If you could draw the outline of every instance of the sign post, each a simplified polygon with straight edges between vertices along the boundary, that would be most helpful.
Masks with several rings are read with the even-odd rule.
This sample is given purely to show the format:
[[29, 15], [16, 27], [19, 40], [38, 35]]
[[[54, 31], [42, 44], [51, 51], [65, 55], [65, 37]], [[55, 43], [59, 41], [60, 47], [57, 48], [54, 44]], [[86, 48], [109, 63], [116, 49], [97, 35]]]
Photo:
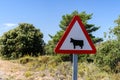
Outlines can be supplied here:
[[72, 80], [77, 80], [77, 76], [78, 68], [78, 55], [77, 54], [73, 54], [73, 73]]
[[73, 54], [73, 80], [77, 80], [77, 73], [78, 69], [77, 66], [78, 68], [77, 61], [78, 63], [78, 58], [77, 54], [94, 54], [96, 53], [96, 49], [90, 38], [88, 33], [85, 28], [79, 16], [75, 15], [77, 16], [74, 16], [68, 27], [67, 27], [65, 32], [64, 33], [62, 37], [58, 43], [55, 48], [55, 52], [57, 53], [66, 54]]

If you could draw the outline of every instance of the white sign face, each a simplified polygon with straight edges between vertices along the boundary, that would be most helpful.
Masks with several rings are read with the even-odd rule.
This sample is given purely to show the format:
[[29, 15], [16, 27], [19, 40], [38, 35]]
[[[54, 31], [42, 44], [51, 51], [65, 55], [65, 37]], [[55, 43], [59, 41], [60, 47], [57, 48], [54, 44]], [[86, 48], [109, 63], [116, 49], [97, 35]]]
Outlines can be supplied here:
[[79, 21], [76, 21], [72, 28], [71, 29], [71, 30], [64, 41], [60, 48], [60, 50], [92, 50], [91, 46], [90, 46], [88, 41], [80, 26], [78, 22]]

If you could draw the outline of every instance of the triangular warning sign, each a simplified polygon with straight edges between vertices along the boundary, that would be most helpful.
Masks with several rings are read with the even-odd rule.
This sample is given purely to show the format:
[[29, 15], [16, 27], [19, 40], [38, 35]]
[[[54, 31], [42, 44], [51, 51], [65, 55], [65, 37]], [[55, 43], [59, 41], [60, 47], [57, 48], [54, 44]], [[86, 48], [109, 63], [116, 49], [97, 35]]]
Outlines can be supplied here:
[[80, 18], [78, 17], [80, 16], [75, 16], [70, 23], [64, 34], [56, 46], [55, 51], [57, 53], [65, 53], [72, 54], [70, 53], [77, 54], [88, 54], [92, 53], [90, 54], [96, 53], [96, 49], [89, 36]]

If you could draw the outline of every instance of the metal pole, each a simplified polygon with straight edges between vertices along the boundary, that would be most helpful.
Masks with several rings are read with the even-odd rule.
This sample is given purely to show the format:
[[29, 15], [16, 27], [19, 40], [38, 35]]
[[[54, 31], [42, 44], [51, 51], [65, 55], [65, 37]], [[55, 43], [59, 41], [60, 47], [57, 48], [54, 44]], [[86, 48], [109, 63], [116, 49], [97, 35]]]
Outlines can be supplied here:
[[77, 76], [78, 66], [78, 62], [77, 64], [78, 60], [78, 55], [77, 54], [73, 54], [73, 76], [72, 80], [77, 80]]

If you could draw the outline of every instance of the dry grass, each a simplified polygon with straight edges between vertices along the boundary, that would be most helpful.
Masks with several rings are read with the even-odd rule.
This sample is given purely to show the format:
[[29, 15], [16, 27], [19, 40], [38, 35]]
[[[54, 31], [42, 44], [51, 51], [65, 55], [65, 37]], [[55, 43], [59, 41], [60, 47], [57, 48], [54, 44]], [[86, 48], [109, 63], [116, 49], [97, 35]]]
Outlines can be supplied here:
[[[36, 58], [31, 57], [27, 56], [27, 57], [22, 58], [18, 60], [11, 61], [1, 60], [0, 58], [0, 77], [6, 80], [72, 80], [72, 66], [71, 62], [63, 62], [61, 61], [57, 62], [53, 56], [43, 56]], [[120, 73], [116, 74], [108, 73], [104, 71], [102, 71], [93, 63], [88, 63], [84, 62], [82, 63], [78, 63], [78, 80], [120, 80]], [[21, 62], [22, 60], [22, 64]]]

